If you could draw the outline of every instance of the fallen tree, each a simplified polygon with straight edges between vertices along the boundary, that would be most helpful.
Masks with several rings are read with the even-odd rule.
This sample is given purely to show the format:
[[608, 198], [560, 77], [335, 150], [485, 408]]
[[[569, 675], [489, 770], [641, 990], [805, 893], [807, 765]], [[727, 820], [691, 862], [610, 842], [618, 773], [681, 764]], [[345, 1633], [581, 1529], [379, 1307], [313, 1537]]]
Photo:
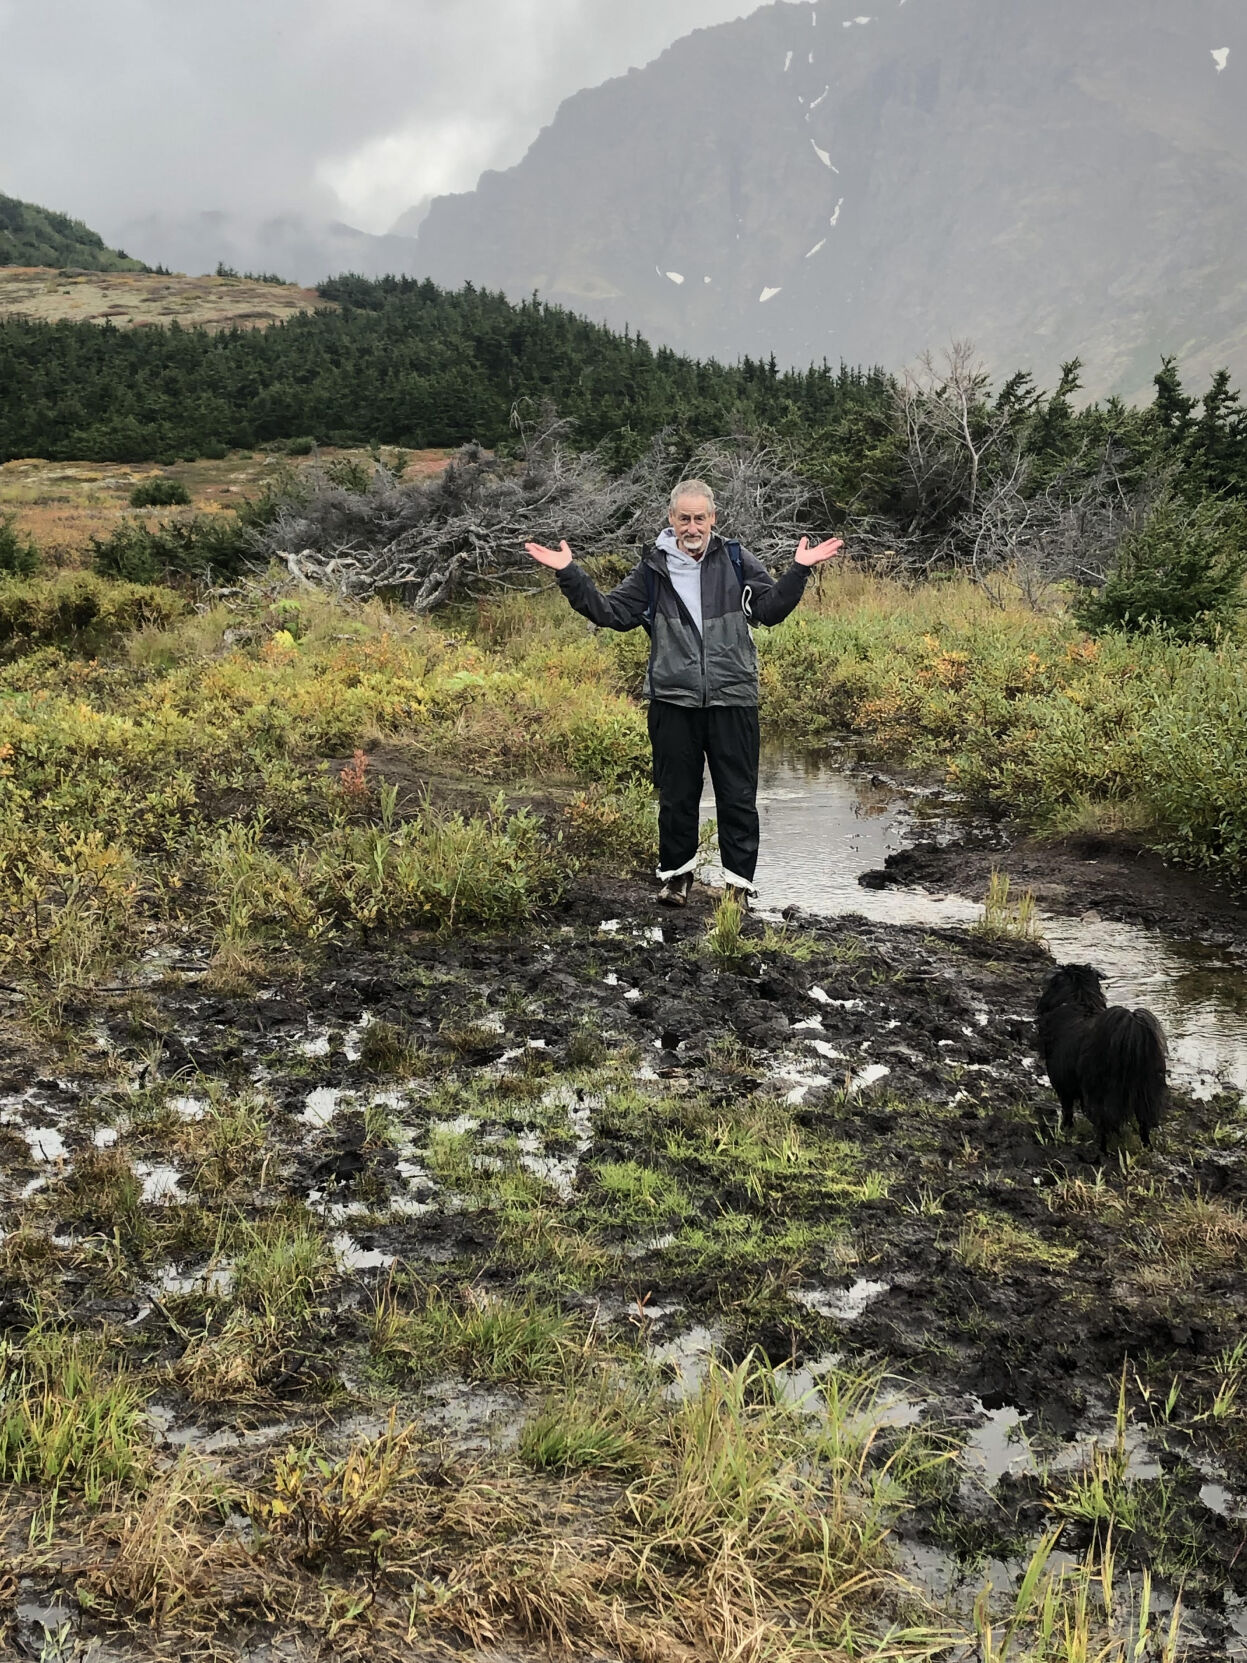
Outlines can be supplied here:
[[493, 456], [477, 445], [466, 445], [442, 473], [429, 481], [402, 483], [379, 464], [364, 490], [314, 469], [300, 493], [282, 504], [268, 525], [256, 533], [257, 553], [284, 561], [294, 576], [350, 598], [390, 595], [422, 614], [457, 599], [480, 597], [503, 588], [530, 587], [537, 577], [523, 544], [567, 540], [579, 557], [640, 550], [666, 522], [668, 493], [680, 477], [705, 477], [718, 492], [720, 523], [766, 561], [789, 554], [801, 535], [817, 529], [821, 498], [782, 448], [746, 438], [715, 441], [700, 446], [681, 468], [661, 435], [642, 459], [622, 475], [613, 477], [599, 451], [578, 451], [570, 441], [569, 425], [547, 410], [530, 432], [523, 431], [517, 458]]

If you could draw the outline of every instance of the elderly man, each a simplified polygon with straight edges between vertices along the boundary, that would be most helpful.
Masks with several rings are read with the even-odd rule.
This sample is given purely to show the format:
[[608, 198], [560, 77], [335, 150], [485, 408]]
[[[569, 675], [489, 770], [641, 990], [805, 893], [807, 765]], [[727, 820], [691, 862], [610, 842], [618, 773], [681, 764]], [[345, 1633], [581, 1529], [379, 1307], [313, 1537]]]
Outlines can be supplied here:
[[659, 795], [659, 902], [672, 906], [687, 905], [697, 859], [699, 804], [706, 762], [714, 788], [721, 860], [728, 892], [746, 909], [752, 892], [760, 837], [756, 798], [759, 751], [757, 659], [750, 625], [778, 625], [799, 603], [811, 567], [834, 556], [844, 545], [836, 538], [811, 547], [803, 537], [789, 569], [776, 581], [750, 552], [717, 536], [714, 492], [701, 480], [685, 480], [670, 493], [669, 524], [626, 579], [609, 594], [602, 594], [563, 541], [557, 551], [529, 542], [530, 557], [553, 570], [572, 607], [600, 627], [625, 630], [644, 625], [652, 642], [645, 685], [655, 784]]

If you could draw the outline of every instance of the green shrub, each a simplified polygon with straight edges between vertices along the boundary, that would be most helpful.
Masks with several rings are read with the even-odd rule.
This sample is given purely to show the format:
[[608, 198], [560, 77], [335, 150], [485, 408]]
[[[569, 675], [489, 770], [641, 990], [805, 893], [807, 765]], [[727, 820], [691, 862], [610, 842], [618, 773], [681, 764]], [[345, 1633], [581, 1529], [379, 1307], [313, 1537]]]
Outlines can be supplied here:
[[1244, 603], [1243, 580], [1247, 567], [1247, 512], [1242, 505], [1206, 500], [1193, 507], [1172, 497], [1158, 501], [1142, 525], [1123, 538], [1115, 567], [1101, 589], [1082, 595], [1074, 611], [1079, 623], [1089, 631], [1159, 629], [1179, 641], [1212, 642], [1232, 628]]
[[31, 577], [39, 567], [39, 553], [33, 541], [24, 537], [17, 531], [14, 518], [10, 516], [0, 517], [0, 576]]
[[232, 515], [202, 515], [185, 522], [162, 525], [152, 529], [135, 522], [123, 523], [107, 539], [91, 538], [93, 570], [101, 576], [145, 585], [186, 576], [208, 579], [237, 577], [254, 553], [246, 525]]
[[0, 579], [0, 650], [18, 654], [40, 646], [56, 645], [93, 650], [120, 636], [146, 626], [165, 627], [184, 610], [182, 601], [168, 589], [131, 583], [105, 584], [89, 573], [66, 573], [44, 579]]
[[352, 494], [364, 494], [368, 492], [374, 478], [374, 467], [358, 458], [352, 457], [340, 457], [333, 460], [326, 466], [326, 475], [332, 485]]
[[393, 788], [381, 787], [381, 824], [339, 824], [315, 842], [280, 851], [266, 846], [262, 820], [223, 826], [206, 852], [210, 887], [221, 909], [222, 940], [274, 931], [280, 938], [296, 932], [314, 941], [344, 925], [383, 930], [414, 928], [472, 931], [505, 928], [525, 922], [535, 908], [557, 899], [570, 867], [551, 845], [538, 820], [525, 809], [508, 815], [499, 799], [486, 817], [443, 814], [427, 808], [412, 820], [395, 821]]
[[186, 486], [179, 480], [156, 474], [141, 481], [131, 491], [129, 499], [131, 506], [138, 508], [189, 505], [191, 498]]
[[1147, 806], [1153, 845], [1169, 858], [1214, 871], [1223, 879], [1241, 886], [1247, 873], [1247, 648], [1229, 642], [1218, 649], [1170, 647], [1168, 654], [1169, 684], [1149, 712], [1141, 750], [1139, 792]]
[[635, 782], [614, 791], [595, 784], [576, 796], [564, 811], [574, 847], [596, 865], [612, 865], [629, 869], [650, 863], [655, 855], [657, 844], [657, 804], [652, 790], [647, 783]]

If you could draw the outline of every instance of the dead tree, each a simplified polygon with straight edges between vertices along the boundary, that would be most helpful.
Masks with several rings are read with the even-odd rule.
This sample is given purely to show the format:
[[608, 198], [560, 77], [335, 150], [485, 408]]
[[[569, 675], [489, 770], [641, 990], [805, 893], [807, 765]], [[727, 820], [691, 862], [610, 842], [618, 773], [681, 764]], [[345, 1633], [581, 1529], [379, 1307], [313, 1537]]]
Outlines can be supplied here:
[[570, 441], [569, 426], [547, 408], [529, 431], [522, 431], [518, 458], [503, 460], [474, 445], [465, 446], [442, 474], [424, 483], [402, 484], [378, 466], [367, 490], [351, 489], [316, 471], [302, 494], [289, 500], [258, 539], [258, 553], [282, 560], [296, 577], [352, 599], [387, 594], [419, 613], [427, 613], [455, 599], [480, 597], [503, 588], [528, 588], [541, 580], [523, 547], [528, 540], [552, 544], [565, 537], [578, 555], [591, 556], [644, 547], [667, 520], [668, 493], [679, 477], [705, 477], [719, 493], [719, 524], [765, 560], [790, 554], [801, 534], [819, 529], [815, 487], [801, 477], [790, 452], [755, 440], [729, 439], [701, 445], [681, 466], [670, 457], [660, 435], [646, 456], [621, 477], [612, 476], [599, 452], [578, 452]]

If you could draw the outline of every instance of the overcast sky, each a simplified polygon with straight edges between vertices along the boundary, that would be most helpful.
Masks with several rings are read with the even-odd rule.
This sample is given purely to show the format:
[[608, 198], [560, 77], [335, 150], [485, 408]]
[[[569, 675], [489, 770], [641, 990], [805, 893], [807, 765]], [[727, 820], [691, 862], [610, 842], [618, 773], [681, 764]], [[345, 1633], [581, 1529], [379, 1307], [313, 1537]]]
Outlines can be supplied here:
[[380, 232], [425, 195], [472, 188], [482, 169], [515, 164], [565, 96], [648, 61], [690, 29], [746, 15], [757, 6], [737, 0], [0, 0], [0, 192], [74, 214], [101, 229], [153, 210], [310, 211]]

